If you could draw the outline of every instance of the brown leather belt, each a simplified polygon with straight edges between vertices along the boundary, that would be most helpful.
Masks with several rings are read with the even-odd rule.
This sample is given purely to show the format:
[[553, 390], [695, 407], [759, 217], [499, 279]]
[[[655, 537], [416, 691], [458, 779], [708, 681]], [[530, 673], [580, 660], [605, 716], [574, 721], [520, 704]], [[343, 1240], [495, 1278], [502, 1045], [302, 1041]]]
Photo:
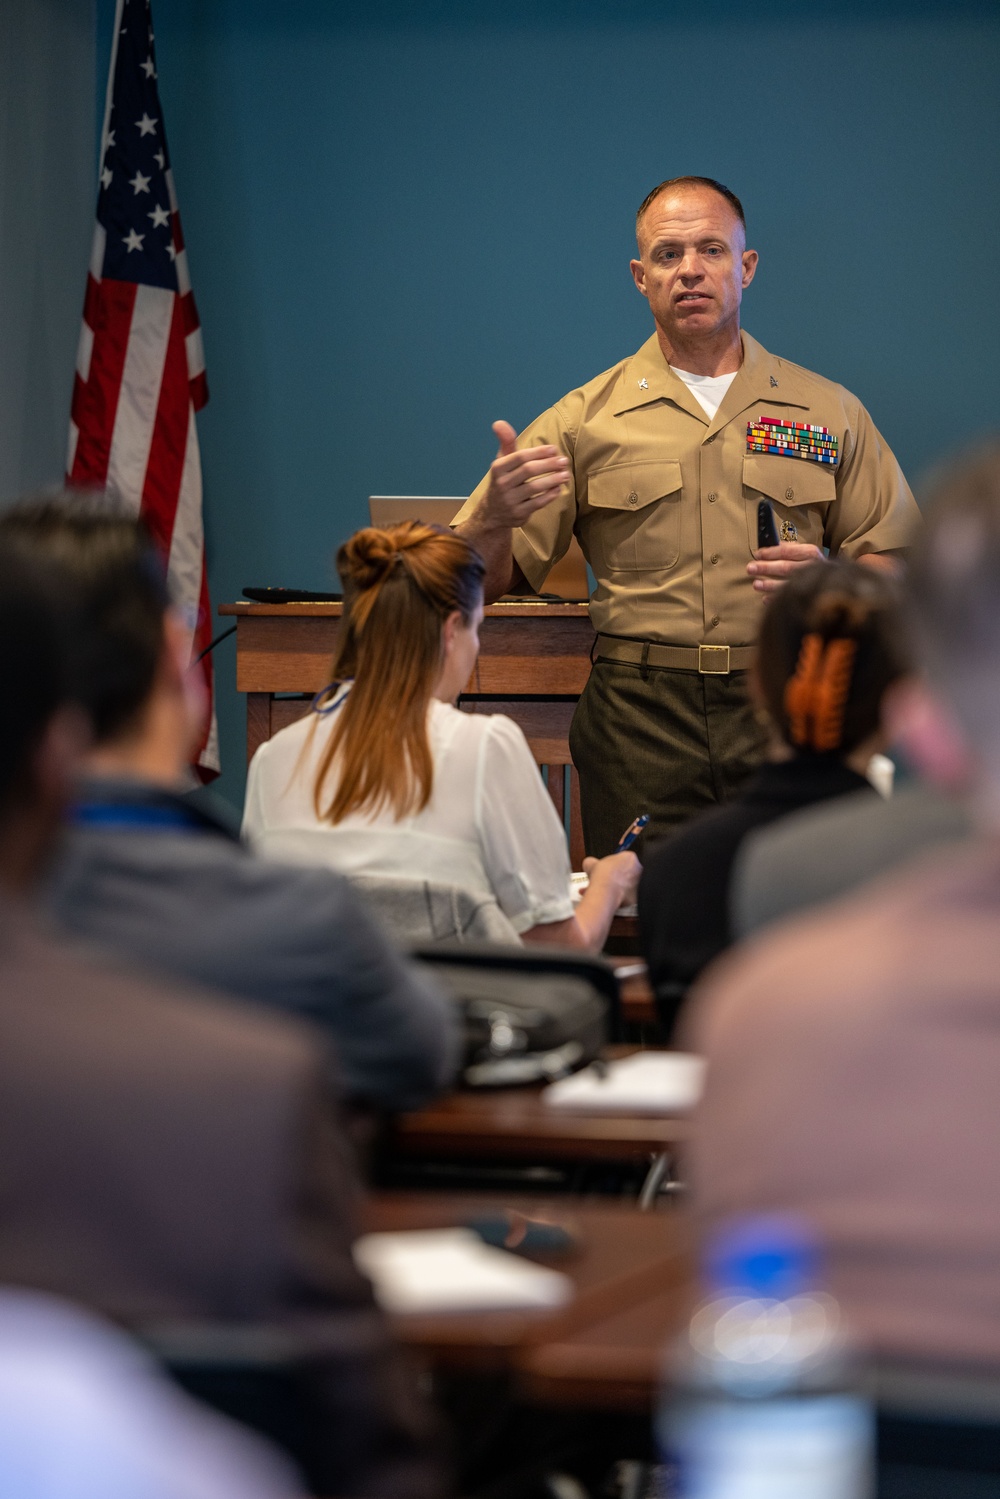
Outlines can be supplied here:
[[756, 648], [750, 646], [702, 645], [695, 647], [677, 647], [648, 642], [598, 635], [597, 640], [597, 658], [650, 667], [693, 671], [709, 675], [721, 675], [750, 668]]

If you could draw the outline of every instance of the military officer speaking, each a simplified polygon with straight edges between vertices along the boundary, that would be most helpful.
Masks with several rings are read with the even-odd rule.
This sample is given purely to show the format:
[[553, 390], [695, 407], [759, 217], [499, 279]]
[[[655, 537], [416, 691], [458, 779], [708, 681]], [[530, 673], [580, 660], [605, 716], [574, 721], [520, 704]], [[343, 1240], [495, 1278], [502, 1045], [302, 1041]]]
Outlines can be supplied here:
[[[560, 400], [518, 436], [506, 421], [494, 423], [500, 454], [454, 522], [487, 559], [487, 598], [539, 589], [575, 533], [597, 579], [589, 611], [598, 637], [592, 673], [574, 716], [569, 743], [579, 774], [587, 853], [607, 855], [637, 812], [648, 811], [653, 836], [733, 793], [766, 752], [762, 732], [747, 695], [746, 676], [764, 597], [797, 568], [830, 552], [891, 569], [913, 536], [920, 516], [898, 464], [861, 403], [841, 386], [767, 352], [740, 327], [740, 298], [755, 276], [758, 254], [746, 248], [745, 216], [738, 197], [712, 178], [681, 177], [656, 186], [639, 208], [633, 278], [650, 305], [656, 332], [636, 353]], [[781, 543], [757, 552], [757, 510], [761, 499], [771, 501]]]

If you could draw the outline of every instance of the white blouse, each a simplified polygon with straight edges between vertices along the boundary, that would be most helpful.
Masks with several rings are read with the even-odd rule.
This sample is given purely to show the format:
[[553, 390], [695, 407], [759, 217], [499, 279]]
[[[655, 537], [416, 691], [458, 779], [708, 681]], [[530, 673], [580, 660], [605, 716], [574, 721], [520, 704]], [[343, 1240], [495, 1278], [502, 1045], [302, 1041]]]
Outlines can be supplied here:
[[[474, 895], [493, 896], [518, 933], [572, 916], [568, 850], [563, 830], [521, 729], [506, 716], [466, 713], [435, 699], [428, 709], [428, 731], [434, 768], [432, 796], [424, 810], [396, 821], [391, 810], [349, 815], [335, 826], [319, 821], [313, 808], [313, 791], [318, 767], [336, 719], [335, 714], [309, 714], [258, 747], [250, 766], [243, 823], [243, 836], [261, 852], [294, 862], [327, 865], [343, 873], [424, 879], [465, 889]], [[335, 761], [324, 788], [324, 801], [333, 792], [337, 770]]]

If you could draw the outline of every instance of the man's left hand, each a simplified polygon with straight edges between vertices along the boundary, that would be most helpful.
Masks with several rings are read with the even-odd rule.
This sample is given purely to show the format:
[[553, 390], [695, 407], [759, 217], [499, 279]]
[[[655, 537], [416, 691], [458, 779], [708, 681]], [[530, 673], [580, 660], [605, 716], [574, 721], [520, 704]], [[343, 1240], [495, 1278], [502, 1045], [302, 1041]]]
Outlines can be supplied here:
[[794, 571], [801, 566], [824, 560], [824, 553], [816, 545], [799, 542], [782, 542], [778, 546], [759, 549], [756, 554], [756, 560], [748, 564], [747, 571], [752, 578], [754, 590], [765, 594], [777, 591]]

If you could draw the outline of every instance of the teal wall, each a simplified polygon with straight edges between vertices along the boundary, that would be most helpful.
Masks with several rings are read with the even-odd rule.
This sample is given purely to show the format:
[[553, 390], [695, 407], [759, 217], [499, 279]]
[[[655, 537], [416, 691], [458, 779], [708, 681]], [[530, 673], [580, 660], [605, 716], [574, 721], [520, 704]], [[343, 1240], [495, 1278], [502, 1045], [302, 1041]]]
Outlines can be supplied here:
[[69, 408], [94, 219], [95, 159], [92, 121], [95, 86], [95, 0], [0, 0], [0, 506], [36, 486], [60, 479], [66, 455]]
[[[770, 348], [847, 384], [866, 402], [912, 479], [940, 453], [997, 424], [996, 350], [1000, 339], [1000, 193], [1000, 25], [994, 5], [820, 5], [719, 3], [705, 7], [567, 0], [338, 4], [330, 0], [154, 0], [162, 97], [205, 341], [212, 400], [200, 419], [214, 600], [234, 599], [246, 583], [329, 587], [331, 551], [365, 516], [369, 492], [463, 493], [475, 483], [492, 456], [490, 420], [502, 415], [521, 425], [562, 393], [632, 350], [649, 332], [648, 316], [628, 277], [633, 210], [653, 182], [682, 171], [717, 175], [743, 196], [762, 267], [743, 307], [746, 326]], [[218, 649], [226, 795], [242, 796], [242, 706], [233, 690], [234, 658], [231, 641]], [[99, 39], [107, 47], [111, 0], [99, 0]]]

